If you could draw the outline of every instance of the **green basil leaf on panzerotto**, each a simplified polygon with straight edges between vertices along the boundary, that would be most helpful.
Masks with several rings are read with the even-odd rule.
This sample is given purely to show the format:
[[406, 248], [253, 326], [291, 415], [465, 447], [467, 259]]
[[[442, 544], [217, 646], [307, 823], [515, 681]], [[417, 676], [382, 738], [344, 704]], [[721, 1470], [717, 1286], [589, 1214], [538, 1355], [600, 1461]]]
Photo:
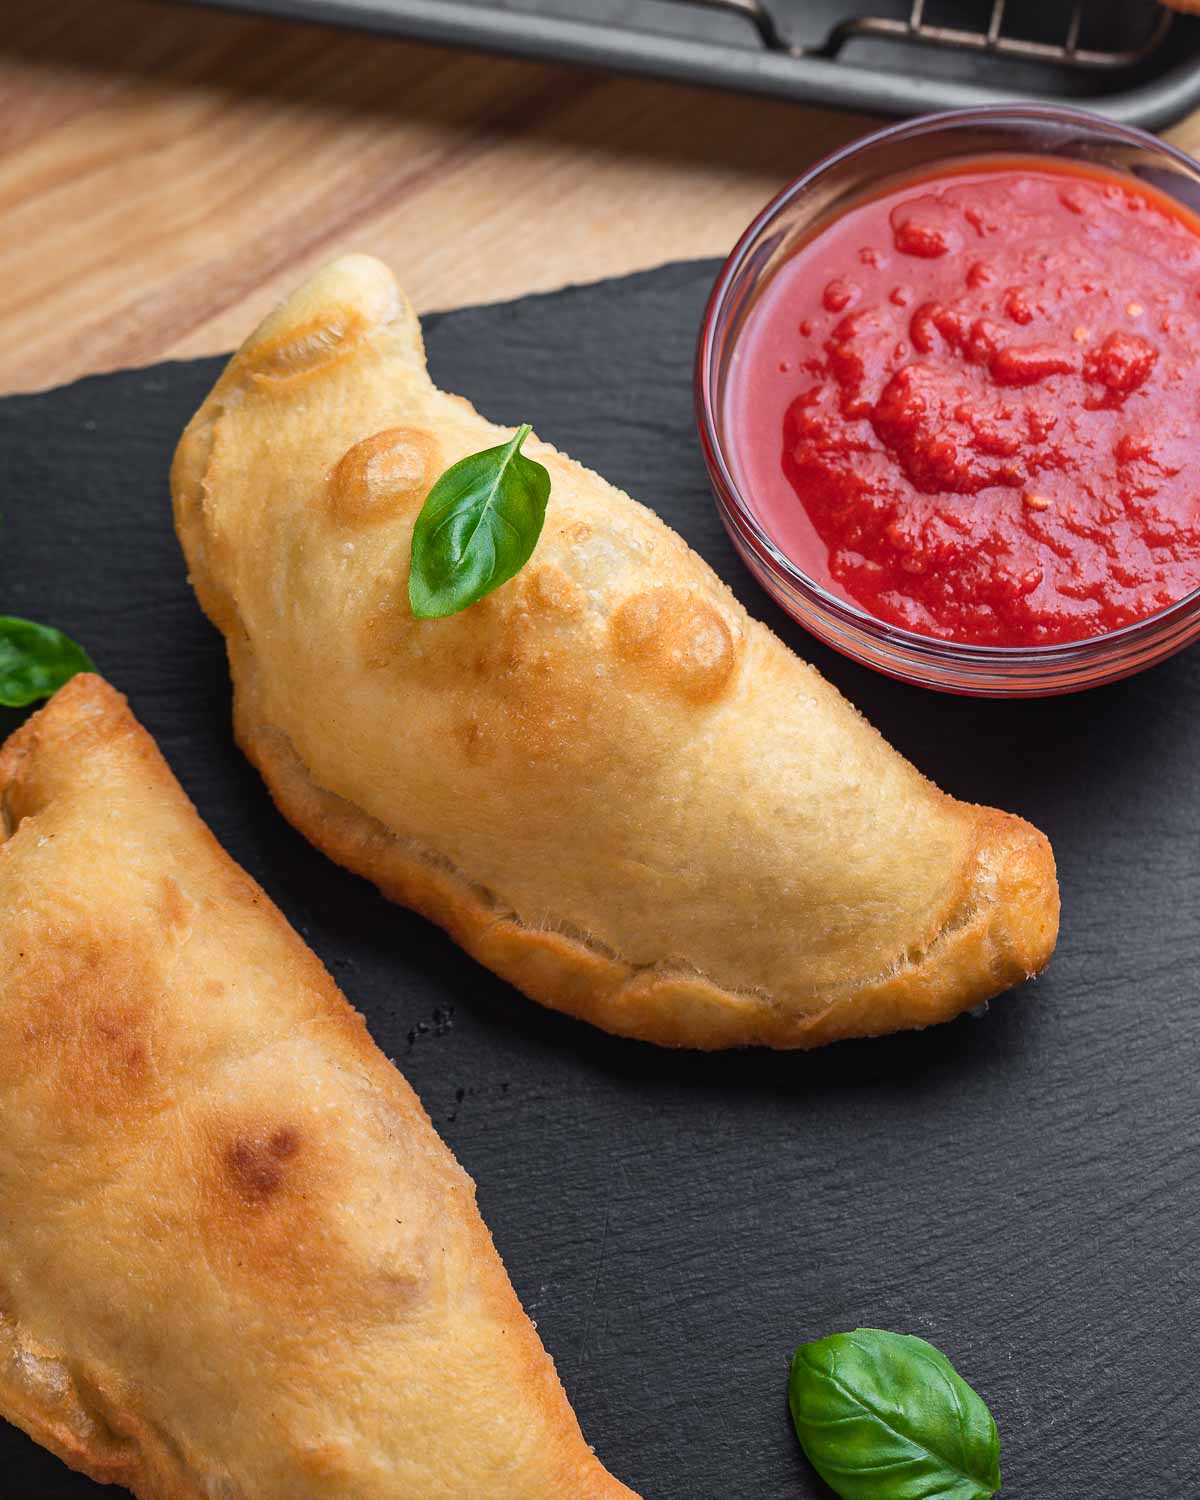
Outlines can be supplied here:
[[95, 670], [91, 660], [82, 648], [59, 630], [17, 617], [0, 617], [0, 706], [23, 707], [40, 699], [48, 698], [76, 673]]
[[544, 466], [520, 453], [521, 446], [531, 429], [526, 423], [505, 444], [465, 457], [444, 472], [427, 496], [414, 528], [408, 597], [414, 616], [424, 619], [445, 617], [468, 607], [514, 576], [531, 556], [541, 533], [550, 491], [550, 475]]
[[985, 1500], [1000, 1488], [999, 1437], [988, 1407], [939, 1350], [922, 1339], [867, 1327], [801, 1345], [793, 1357], [789, 1387], [789, 1404], [798, 1437], [813, 1467], [842, 1500]]

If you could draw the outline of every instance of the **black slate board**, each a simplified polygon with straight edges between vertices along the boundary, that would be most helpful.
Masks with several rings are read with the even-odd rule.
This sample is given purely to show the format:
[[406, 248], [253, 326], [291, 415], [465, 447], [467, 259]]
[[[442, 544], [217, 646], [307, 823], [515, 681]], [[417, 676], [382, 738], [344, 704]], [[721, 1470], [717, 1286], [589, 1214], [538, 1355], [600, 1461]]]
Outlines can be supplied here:
[[[864, 1323], [919, 1333], [944, 1348], [990, 1403], [1002, 1433], [1005, 1493], [1026, 1500], [1113, 1500], [1190, 1494], [1200, 1441], [1197, 1152], [1200, 779], [1200, 649], [1123, 684], [1068, 699], [1002, 704], [943, 697], [887, 681], [820, 648], [769, 604], [737, 561], [716, 517], [691, 427], [691, 347], [715, 264], [703, 263], [426, 320], [433, 375], [505, 423], [533, 417], [540, 433], [657, 507], [776, 630], [831, 677], [906, 754], [953, 793], [1022, 812], [1050, 833], [1065, 893], [1062, 945], [1047, 976], [974, 1018], [924, 1033], [800, 1054], [681, 1055], [611, 1038], [529, 1003], [463, 955], [438, 931], [323, 859], [283, 823], [231, 742], [223, 646], [195, 606], [171, 529], [165, 476], [175, 437], [220, 368], [215, 359], [89, 379], [62, 391], [0, 401], [0, 607], [70, 629], [125, 692], [224, 846], [261, 882], [316, 949], [421, 1095], [440, 1131], [478, 1182], [481, 1205], [521, 1297], [553, 1354], [588, 1435], [610, 1468], [650, 1500], [802, 1500], [827, 1495], [800, 1458], [784, 1405], [787, 1361], [796, 1341]], [[0, 1427], [0, 1494], [79, 1500], [99, 1492], [11, 1430]]]

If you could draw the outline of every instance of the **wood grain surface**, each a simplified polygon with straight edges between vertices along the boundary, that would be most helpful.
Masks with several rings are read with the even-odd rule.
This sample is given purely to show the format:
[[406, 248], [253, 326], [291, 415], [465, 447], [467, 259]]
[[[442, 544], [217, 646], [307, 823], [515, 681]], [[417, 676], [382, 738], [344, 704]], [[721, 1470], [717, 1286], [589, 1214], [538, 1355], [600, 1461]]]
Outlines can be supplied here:
[[725, 249], [764, 200], [808, 161], [864, 129], [863, 118], [662, 84], [409, 44], [398, 40], [132, 0], [4, 0], [0, 60], [0, 390], [35, 389], [92, 371], [229, 348], [310, 268], [347, 247], [370, 250], [391, 261], [422, 310], [483, 302]]
[[[683, 258], [724, 252], [765, 199], [809, 162], [867, 127], [865, 118], [727, 94], [409, 44], [398, 40], [136, 0], [4, 0], [0, 51], [0, 391], [37, 389], [95, 371], [230, 348], [304, 273], [342, 249], [365, 248], [391, 261], [422, 310], [491, 301]], [[1171, 133], [1186, 149], [1200, 147], [1200, 114]]]

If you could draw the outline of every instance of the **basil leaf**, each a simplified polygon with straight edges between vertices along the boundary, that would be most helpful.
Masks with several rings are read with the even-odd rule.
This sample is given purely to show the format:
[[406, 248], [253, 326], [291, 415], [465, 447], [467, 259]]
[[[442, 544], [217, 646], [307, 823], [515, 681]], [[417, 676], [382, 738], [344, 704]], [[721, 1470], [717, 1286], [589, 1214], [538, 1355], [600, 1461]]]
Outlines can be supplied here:
[[408, 597], [416, 618], [441, 618], [467, 608], [516, 574], [532, 554], [542, 529], [550, 490], [550, 477], [545, 467], [521, 454], [520, 449], [531, 428], [525, 423], [507, 444], [465, 457], [445, 471], [430, 490], [414, 528]]
[[793, 1357], [789, 1386], [789, 1403], [796, 1431], [808, 1459], [827, 1484], [844, 1500], [985, 1500], [1000, 1488], [999, 1437], [988, 1408], [941, 1352], [920, 1338], [862, 1327], [799, 1346]]
[[15, 617], [0, 617], [0, 706], [23, 707], [41, 698], [47, 698], [77, 673], [95, 669], [85, 650], [58, 630]]

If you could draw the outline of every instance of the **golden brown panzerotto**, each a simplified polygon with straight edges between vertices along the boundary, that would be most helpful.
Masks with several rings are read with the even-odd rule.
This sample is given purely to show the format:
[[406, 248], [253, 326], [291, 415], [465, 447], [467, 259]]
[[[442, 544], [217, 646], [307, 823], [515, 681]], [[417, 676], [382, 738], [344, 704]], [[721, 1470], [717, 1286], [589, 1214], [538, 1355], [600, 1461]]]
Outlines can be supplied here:
[[219, 848], [121, 697], [96, 677], [77, 677], [6, 743], [0, 766], [0, 1412], [77, 1469], [159, 1500], [635, 1500], [589, 1452], [549, 1358], [519, 1305], [476, 1207], [472, 1183], [438, 1138], [411, 1089], [376, 1048], [322, 966], [261, 891]]
[[234, 357], [182, 437], [171, 474], [177, 526], [202, 606], [226, 636], [235, 691], [234, 730], [286, 816], [332, 857], [443, 925], [471, 953], [537, 1000], [619, 1033], [677, 1046], [801, 1046], [943, 1021], [1041, 969], [1055, 945], [1059, 898], [1048, 841], [1022, 819], [945, 797], [893, 751], [838, 693], [746, 612], [706, 565], [653, 513], [544, 443], [531, 439], [523, 450], [549, 468], [553, 487], [544, 531], [529, 565], [489, 597], [449, 619], [414, 620], [406, 588], [413, 521], [439, 472], [508, 435], [429, 381], [417, 319], [385, 266], [354, 255], [325, 268], [263, 323]]

